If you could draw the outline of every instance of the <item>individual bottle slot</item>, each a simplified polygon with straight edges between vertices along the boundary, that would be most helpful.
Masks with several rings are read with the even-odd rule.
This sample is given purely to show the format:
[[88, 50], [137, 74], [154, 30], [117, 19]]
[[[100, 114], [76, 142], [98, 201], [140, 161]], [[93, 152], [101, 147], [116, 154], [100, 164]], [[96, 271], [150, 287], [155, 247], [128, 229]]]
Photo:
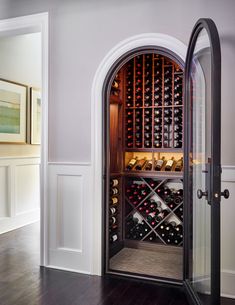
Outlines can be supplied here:
[[162, 106], [162, 94], [160, 93], [155, 93], [154, 96], [154, 105], [155, 107]]
[[138, 184], [133, 182], [133, 183], [126, 188], [126, 195], [128, 199], [132, 204], [136, 205], [141, 201], [148, 195], [150, 191], [149, 187], [145, 184]]
[[151, 233], [145, 237], [144, 241], [149, 242], [157, 242], [158, 240], [157, 235], [156, 237], [156, 233], [153, 232]]
[[183, 206], [181, 205], [180, 204], [179, 209], [178, 207], [175, 211], [175, 213], [180, 220], [183, 221]]
[[183, 199], [183, 189], [177, 189], [179, 190], [175, 190], [173, 194], [174, 196], [174, 203], [178, 205], [178, 204], [182, 203]]
[[154, 140], [161, 141], [162, 139], [162, 133], [160, 132], [154, 132]]

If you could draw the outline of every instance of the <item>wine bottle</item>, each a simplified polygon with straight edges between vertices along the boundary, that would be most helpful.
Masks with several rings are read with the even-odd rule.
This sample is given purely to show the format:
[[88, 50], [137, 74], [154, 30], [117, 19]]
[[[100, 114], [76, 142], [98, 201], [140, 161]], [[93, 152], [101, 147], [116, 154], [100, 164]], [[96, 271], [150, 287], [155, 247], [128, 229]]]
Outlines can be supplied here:
[[131, 171], [129, 170], [133, 170], [132, 169], [135, 165], [138, 159], [138, 157], [134, 157], [136, 158], [132, 158], [128, 163], [126, 167], [126, 170]]
[[117, 210], [115, 207], [110, 207], [109, 211], [110, 209], [110, 215], [112, 215], [116, 214]]
[[161, 159], [158, 159], [155, 165], [155, 170], [158, 171], [162, 171], [160, 170], [162, 169], [165, 159], [164, 155]]
[[182, 158], [178, 160], [175, 167], [175, 171], [182, 171], [183, 165], [183, 157], [180, 157]]
[[144, 169], [147, 170], [151, 171], [152, 169], [152, 160], [147, 160], [146, 164]]
[[118, 203], [118, 198], [116, 197], [111, 197], [110, 200], [110, 204], [114, 205]]
[[116, 195], [119, 193], [118, 188], [114, 187], [115, 188], [111, 188], [110, 191], [111, 196]]
[[119, 184], [118, 179], [111, 179], [110, 184], [111, 187], [114, 187], [118, 185]]
[[116, 233], [112, 235], [110, 235], [110, 239], [109, 239], [111, 244], [112, 243], [113, 243], [118, 240], [118, 235]]
[[167, 161], [165, 168], [165, 171], [171, 171], [174, 164], [174, 157], [171, 158], [171, 159]]
[[112, 225], [116, 223], [117, 221], [116, 217], [113, 216], [109, 218], [109, 224]]
[[137, 170], [141, 170], [144, 166], [146, 162], [146, 157], [142, 159], [137, 161], [137, 162], [134, 169]]

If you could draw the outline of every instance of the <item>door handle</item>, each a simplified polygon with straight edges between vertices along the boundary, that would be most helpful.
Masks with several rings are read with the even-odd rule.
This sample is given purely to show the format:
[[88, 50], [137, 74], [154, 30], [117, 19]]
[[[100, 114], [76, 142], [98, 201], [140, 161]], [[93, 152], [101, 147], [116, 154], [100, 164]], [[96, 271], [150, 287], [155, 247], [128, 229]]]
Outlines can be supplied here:
[[221, 191], [221, 196], [222, 196], [226, 199], [228, 199], [230, 195], [229, 191], [230, 190], [226, 189], [222, 192]]
[[197, 195], [198, 199], [200, 199], [204, 196], [207, 197], [208, 196], [208, 192], [206, 191], [204, 192], [200, 189], [197, 190]]

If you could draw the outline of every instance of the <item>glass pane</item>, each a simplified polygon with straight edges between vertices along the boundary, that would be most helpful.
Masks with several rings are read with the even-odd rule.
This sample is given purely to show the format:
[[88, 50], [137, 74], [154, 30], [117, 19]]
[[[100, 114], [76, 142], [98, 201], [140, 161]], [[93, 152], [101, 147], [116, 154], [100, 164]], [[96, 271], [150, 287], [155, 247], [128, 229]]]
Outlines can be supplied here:
[[192, 63], [190, 68], [191, 86], [191, 104], [192, 126], [191, 155], [191, 173], [190, 173], [192, 189], [192, 233], [191, 256], [192, 262], [191, 279], [193, 287], [197, 291], [200, 298], [209, 298], [211, 287], [211, 274], [210, 270], [211, 264], [211, 231], [210, 227], [211, 219], [211, 207], [204, 195], [200, 200], [197, 195], [198, 189], [204, 192], [209, 189], [207, 184], [208, 176], [208, 170], [211, 158], [211, 69], [211, 51], [209, 38], [205, 28], [199, 34], [194, 50]]

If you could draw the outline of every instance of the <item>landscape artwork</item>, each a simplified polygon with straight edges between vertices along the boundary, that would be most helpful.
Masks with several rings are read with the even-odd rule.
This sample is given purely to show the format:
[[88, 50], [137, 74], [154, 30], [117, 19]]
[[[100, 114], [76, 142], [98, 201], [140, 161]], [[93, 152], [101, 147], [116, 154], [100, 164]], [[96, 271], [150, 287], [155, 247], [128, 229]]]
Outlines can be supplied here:
[[0, 80], [0, 142], [7, 142], [18, 143], [16, 142], [24, 143], [26, 140], [26, 107], [27, 87], [23, 85], [4, 80]]

